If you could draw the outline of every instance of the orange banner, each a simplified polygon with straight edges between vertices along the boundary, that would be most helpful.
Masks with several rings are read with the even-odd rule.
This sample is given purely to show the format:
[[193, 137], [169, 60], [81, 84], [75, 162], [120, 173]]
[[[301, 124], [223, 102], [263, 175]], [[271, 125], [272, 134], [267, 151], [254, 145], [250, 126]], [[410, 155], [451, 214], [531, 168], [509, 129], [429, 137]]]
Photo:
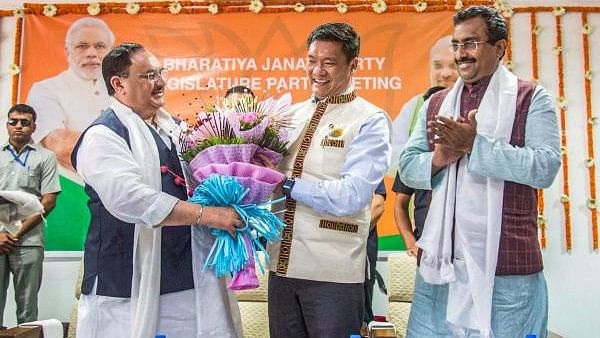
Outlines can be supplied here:
[[[291, 92], [295, 103], [310, 96], [310, 87], [305, 75], [306, 38], [313, 29], [322, 23], [338, 21], [351, 23], [361, 36], [361, 57], [354, 82], [357, 93], [385, 110], [394, 119], [406, 101], [429, 87], [429, 49], [438, 38], [451, 32], [453, 12], [412, 13], [400, 12], [377, 14], [370, 12], [349, 12], [343, 15], [335, 12], [317, 12], [305, 13], [285, 12], [281, 13], [263, 13], [181, 14], [174, 16], [170, 14], [144, 13], [139, 15], [117, 14], [100, 15], [96, 17], [104, 21], [114, 33], [117, 42], [137, 42], [142, 44], [158, 58], [169, 71], [167, 82], [167, 110], [174, 115], [188, 117], [201, 110], [201, 105], [216, 96], [222, 96], [229, 87], [240, 84], [248, 86], [261, 97]], [[72, 23], [84, 15], [66, 14], [50, 18], [40, 15], [26, 15], [24, 21], [19, 101], [25, 102], [33, 83], [57, 75], [68, 68], [65, 46], [65, 34]], [[387, 181], [388, 195], [385, 214], [379, 228], [379, 236], [397, 234], [393, 220], [393, 198], [390, 179]]]

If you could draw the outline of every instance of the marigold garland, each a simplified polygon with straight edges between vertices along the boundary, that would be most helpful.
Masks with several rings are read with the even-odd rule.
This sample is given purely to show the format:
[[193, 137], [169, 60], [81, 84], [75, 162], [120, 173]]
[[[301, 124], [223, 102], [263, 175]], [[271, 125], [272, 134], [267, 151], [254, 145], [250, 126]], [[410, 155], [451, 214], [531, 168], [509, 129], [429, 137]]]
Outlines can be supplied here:
[[512, 61], [512, 45], [511, 40], [512, 42], [511, 36], [512, 20], [512, 16], [510, 17], [504, 19], [506, 19], [507, 29], [507, 42], [505, 59], [506, 61], [511, 63], [511, 72], [514, 65]]
[[[563, 183], [563, 197], [561, 201], [563, 205], [565, 218], [565, 247], [567, 252], [571, 252], [572, 248], [572, 235], [570, 211], [569, 188], [569, 175], [568, 152], [563, 150], [562, 155]], [[558, 95], [559, 99], [565, 99], [564, 84], [564, 76], [563, 53], [559, 53], [557, 56], [558, 64]], [[566, 109], [565, 105], [559, 105], [560, 114], [561, 136], [561, 144], [564, 150], [567, 146], [566, 115]], [[555, 15], [556, 42], [556, 46], [562, 51], [562, 15]]]
[[[556, 7], [544, 6], [528, 6], [524, 7], [514, 7], [513, 10], [514, 13], [537, 13], [541, 12], [550, 13], [554, 13]], [[600, 7], [567, 6], [560, 7], [567, 12], [596, 13], [600, 13]]]
[[[16, 19], [15, 36], [15, 43], [13, 57], [13, 65], [17, 65], [20, 66], [21, 54], [22, 33], [23, 21], [23, 17], [19, 17]], [[16, 105], [18, 97], [18, 92], [20, 76], [20, 72], [12, 75], [11, 101], [12, 105]]]
[[[595, 200], [596, 198], [596, 181], [594, 159], [594, 139], [593, 130], [594, 126], [588, 123], [587, 126], [587, 151], [588, 157], [584, 164], [588, 170], [589, 181], [590, 199]], [[583, 42], [584, 69], [586, 73], [590, 71], [590, 59], [589, 36], [591, 29], [582, 29]], [[592, 246], [593, 250], [598, 250], [598, 211], [594, 208], [589, 208], [591, 214]], [[584, 80], [586, 104], [585, 108], [588, 120], [592, 118], [591, 87], [591, 76], [587, 76]], [[589, 28], [588, 15], [582, 13], [582, 25]]]
[[[539, 79], [538, 50], [537, 49], [538, 44], [537, 41], [537, 36], [539, 32], [539, 27], [537, 26], [536, 15], [535, 13], [531, 13], [530, 16], [531, 36], [532, 60], [533, 80], [537, 82]], [[546, 249], [547, 245], [546, 226], [546, 219], [544, 216], [544, 189], [538, 189], [538, 223], [540, 230], [540, 244], [542, 249]]]
[[[312, 12], [337, 11], [339, 2], [347, 6], [347, 12], [362, 11], [374, 11], [371, 1], [360, 0], [334, 1], [327, 3], [321, 0], [314, 0], [302, 1], [298, 7], [299, 1], [281, 0], [274, 0], [264, 3], [264, 8], [260, 9], [259, 13], [276, 13], [298, 11], [302, 7], [301, 12]], [[408, 3], [404, 0], [393, 0], [383, 1], [377, 0], [373, 3], [379, 3], [378, 11], [382, 11], [385, 3], [385, 12], [416, 12], [426, 8], [427, 12], [455, 11], [457, 5], [463, 6], [480, 5], [490, 5], [494, 2], [490, 0], [456, 1], [432, 0]], [[214, 8], [209, 7], [215, 1], [176, 1], [168, 0], [166, 1], [140, 2], [135, 4], [140, 6], [139, 13], [171, 13], [173, 3], [177, 2], [181, 7], [177, 6], [177, 14], [191, 14], [214, 13]], [[218, 11], [222, 13], [230, 13], [249, 12], [258, 8], [255, 6], [248, 6], [248, 4], [257, 4], [261, 1], [244, 2], [231, 0], [231, 1], [218, 1]], [[55, 4], [58, 10], [57, 15], [66, 14], [89, 14], [88, 9], [89, 3], [71, 4], [60, 4]], [[118, 2], [101, 3], [100, 14], [113, 13], [127, 13], [127, 3]], [[26, 14], [39, 14], [43, 13], [44, 4], [34, 3], [26, 3]], [[0, 16], [11, 16], [13, 11], [0, 11]]]

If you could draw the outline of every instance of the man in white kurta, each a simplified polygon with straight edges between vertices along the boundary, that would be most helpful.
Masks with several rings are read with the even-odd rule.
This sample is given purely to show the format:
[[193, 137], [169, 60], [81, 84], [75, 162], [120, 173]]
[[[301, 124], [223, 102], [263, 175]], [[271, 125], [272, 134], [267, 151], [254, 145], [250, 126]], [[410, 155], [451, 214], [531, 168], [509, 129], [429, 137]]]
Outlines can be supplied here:
[[370, 226], [370, 211], [372, 196], [390, 162], [390, 122], [385, 112], [355, 94], [352, 85], [352, 76], [355, 71], [359, 49], [359, 36], [349, 24], [334, 23], [320, 26], [309, 36], [307, 76], [312, 85], [313, 97], [295, 106], [294, 119], [298, 129], [291, 140], [290, 153], [281, 163], [281, 169], [288, 177], [282, 186], [286, 199], [285, 226], [281, 242], [269, 247], [271, 258], [269, 281], [269, 316], [271, 337], [347, 337], [351, 334], [358, 334], [363, 319], [366, 243]]
[[33, 135], [34, 142], [39, 142], [57, 155], [58, 163], [65, 169], [72, 170], [70, 159], [71, 152], [81, 132], [91, 124], [109, 104], [109, 96], [101, 72], [101, 62], [114, 43], [115, 37], [104, 21], [96, 18], [82, 18], [72, 24], [67, 32], [65, 42], [65, 51], [69, 65], [68, 69], [53, 77], [34, 83], [28, 94], [27, 102], [38, 112], [37, 130]]
[[[110, 107], [83, 133], [74, 150], [73, 164], [85, 182], [85, 189], [90, 199], [89, 205], [91, 218], [84, 254], [84, 271], [78, 317], [77, 336], [83, 338], [123, 337], [148, 338], [160, 333], [168, 337], [197, 338], [203, 337], [228, 338], [240, 337], [239, 313], [236, 305], [227, 292], [224, 281], [217, 279], [211, 271], [202, 271], [203, 262], [214, 241], [205, 224], [234, 233], [236, 228], [244, 225], [232, 208], [202, 206], [185, 202], [187, 190], [178, 183], [185, 174], [176, 149], [178, 130], [171, 117], [163, 110], [165, 81], [163, 68], [141, 45], [128, 43], [116, 47], [103, 59], [103, 74], [108, 83], [107, 90], [112, 97]], [[161, 173], [160, 166], [168, 166], [171, 172]]]

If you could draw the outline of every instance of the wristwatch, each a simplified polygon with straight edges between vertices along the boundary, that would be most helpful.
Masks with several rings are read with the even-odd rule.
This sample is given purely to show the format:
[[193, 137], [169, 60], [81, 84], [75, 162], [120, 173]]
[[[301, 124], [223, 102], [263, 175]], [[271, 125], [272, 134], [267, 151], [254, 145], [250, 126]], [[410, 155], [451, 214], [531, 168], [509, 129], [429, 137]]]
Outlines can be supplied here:
[[295, 179], [292, 177], [287, 177], [282, 186], [282, 191], [284, 195], [285, 195], [287, 199], [292, 199], [291, 195], [291, 191], [295, 183]]

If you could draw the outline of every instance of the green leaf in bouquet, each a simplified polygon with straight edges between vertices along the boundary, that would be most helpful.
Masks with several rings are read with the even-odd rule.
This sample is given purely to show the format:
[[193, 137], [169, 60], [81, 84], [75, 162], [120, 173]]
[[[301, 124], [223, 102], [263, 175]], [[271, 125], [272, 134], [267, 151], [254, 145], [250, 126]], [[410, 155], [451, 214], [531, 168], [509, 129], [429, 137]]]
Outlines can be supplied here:
[[270, 126], [265, 131], [263, 137], [255, 142], [258, 145], [262, 147], [267, 148], [283, 155], [287, 155], [288, 153], [287, 149], [288, 143], [287, 141], [284, 142], [280, 141], [278, 130]]
[[236, 137], [222, 137], [216, 136], [214, 137], [210, 137], [204, 140], [193, 147], [188, 149], [181, 153], [181, 158], [185, 161], [189, 163], [197, 154], [206, 149], [212, 146], [218, 145], [235, 144], [245, 144], [246, 142], [244, 139]]

